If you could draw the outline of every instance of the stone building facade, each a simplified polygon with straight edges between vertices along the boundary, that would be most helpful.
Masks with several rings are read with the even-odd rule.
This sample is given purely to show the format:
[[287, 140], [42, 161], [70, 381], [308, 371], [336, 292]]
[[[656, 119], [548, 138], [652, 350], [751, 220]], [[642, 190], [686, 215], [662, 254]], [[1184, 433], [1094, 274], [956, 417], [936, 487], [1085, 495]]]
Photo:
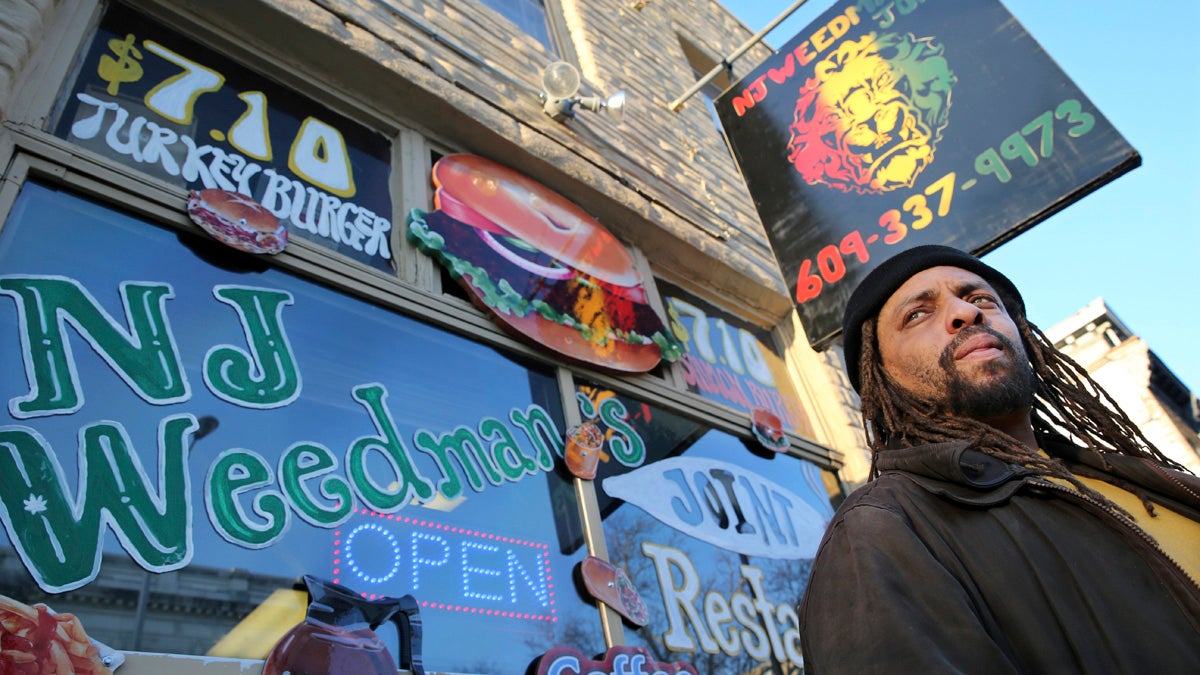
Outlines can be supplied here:
[[[706, 672], [799, 672], [798, 577], [843, 486], [862, 481], [868, 464], [854, 399], [835, 350], [810, 349], [746, 187], [702, 95], [673, 110], [668, 104], [754, 33], [717, 2], [678, 0], [550, 0], [521, 3], [537, 20], [480, 0], [0, 0], [0, 273], [2, 330], [11, 335], [0, 368], [9, 414], [0, 424], [47, 473], [8, 491], [0, 586], [9, 597], [76, 613], [95, 637], [119, 649], [200, 657], [268, 595], [310, 572], [379, 596], [414, 595], [423, 607], [425, 666], [440, 672], [524, 673], [533, 658], [560, 644], [590, 655], [626, 645], [665, 662], [690, 661]], [[412, 219], [437, 210], [431, 173], [439, 159], [475, 155], [522, 175], [584, 210], [631, 252], [652, 309], [684, 344], [684, 359], [630, 374], [565, 358], [503, 329], [406, 235]], [[187, 211], [193, 191], [222, 188], [268, 202], [295, 185], [292, 236], [284, 253], [252, 260], [213, 245]], [[564, 434], [589, 420], [608, 425], [601, 472], [679, 481], [676, 507], [692, 499], [685, 523], [669, 527], [632, 507], [562, 465]], [[585, 555], [609, 560], [623, 570], [650, 610], [644, 628], [591, 597], [574, 572]], [[540, 76], [555, 61], [567, 61], [581, 73], [580, 96], [627, 95], [623, 119], [577, 106], [564, 121], [546, 114]], [[246, 358], [247, 346], [296, 356], [290, 397], [232, 390], [234, 364], [245, 364], [250, 382], [270, 380], [271, 364]], [[753, 425], [762, 402], [779, 403], [788, 450], [765, 453]], [[174, 325], [159, 360], [142, 360], [140, 311]], [[245, 130], [277, 132], [283, 100], [298, 114], [296, 138], [255, 149]], [[388, 235], [363, 242], [314, 221], [341, 213]], [[329, 188], [305, 165], [336, 175], [348, 147], [360, 190]], [[38, 292], [61, 291], [58, 326], [33, 322]], [[154, 393], [146, 373], [178, 359], [176, 393]], [[758, 44], [717, 80], [730, 85], [770, 53]], [[288, 327], [288, 344], [256, 340], [273, 316]], [[73, 406], [50, 400], [50, 381], [78, 396]], [[46, 528], [54, 548], [43, 552], [30, 527]], [[208, 654], [258, 661], [271, 644], [253, 653]], [[372, 208], [358, 202], [373, 171]], [[137, 309], [137, 291], [163, 298]], [[61, 369], [40, 371], [43, 353]]]
[[1200, 473], [1200, 406], [1195, 395], [1130, 327], [1123, 323], [1102, 298], [1097, 298], [1074, 314], [1051, 327], [1046, 333], [1058, 348], [1078, 362], [1113, 398], [1150, 441], [1166, 455], [1196, 473]]

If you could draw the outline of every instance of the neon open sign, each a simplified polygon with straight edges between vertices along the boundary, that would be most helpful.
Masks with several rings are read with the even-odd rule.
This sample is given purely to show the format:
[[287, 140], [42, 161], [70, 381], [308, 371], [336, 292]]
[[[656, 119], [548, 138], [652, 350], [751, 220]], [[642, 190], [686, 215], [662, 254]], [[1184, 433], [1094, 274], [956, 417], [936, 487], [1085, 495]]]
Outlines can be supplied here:
[[410, 593], [417, 598], [422, 607], [505, 618], [557, 622], [555, 592], [548, 544], [396, 514], [386, 514], [363, 509], [346, 526], [335, 533], [333, 556], [333, 580], [361, 591], [369, 598]]

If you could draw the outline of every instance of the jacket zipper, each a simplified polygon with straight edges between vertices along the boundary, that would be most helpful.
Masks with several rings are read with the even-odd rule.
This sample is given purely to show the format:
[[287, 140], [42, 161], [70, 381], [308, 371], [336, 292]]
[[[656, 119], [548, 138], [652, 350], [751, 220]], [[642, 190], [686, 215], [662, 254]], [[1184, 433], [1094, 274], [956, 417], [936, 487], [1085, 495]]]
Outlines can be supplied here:
[[1146, 463], [1159, 474], [1170, 482], [1182, 489], [1185, 492], [1200, 501], [1200, 496], [1187, 485], [1174, 476], [1173, 476], [1157, 464], [1147, 461]]
[[1155, 551], [1165, 560], [1185, 579], [1189, 581], [1191, 585], [1196, 591], [1200, 593], [1200, 584], [1190, 576], [1176, 560], [1163, 550], [1156, 540], [1130, 519], [1110, 507], [1087, 495], [1045, 479], [1037, 478], [1031, 478], [1029, 484], [1053, 490], [1087, 503], [1107, 514], [1130, 530]]

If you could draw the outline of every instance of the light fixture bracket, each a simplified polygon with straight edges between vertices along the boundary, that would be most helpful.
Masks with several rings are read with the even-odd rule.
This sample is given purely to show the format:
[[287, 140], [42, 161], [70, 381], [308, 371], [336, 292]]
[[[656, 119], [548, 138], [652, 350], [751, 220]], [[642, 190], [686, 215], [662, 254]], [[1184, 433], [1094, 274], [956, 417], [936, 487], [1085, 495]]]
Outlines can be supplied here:
[[556, 61], [547, 66], [542, 73], [542, 90], [540, 94], [544, 113], [556, 121], [563, 122], [567, 119], [575, 117], [575, 106], [594, 112], [605, 112], [618, 125], [622, 119], [626, 96], [623, 90], [605, 99], [593, 96], [585, 97], [577, 96], [581, 81], [578, 70], [571, 64], [561, 61]]

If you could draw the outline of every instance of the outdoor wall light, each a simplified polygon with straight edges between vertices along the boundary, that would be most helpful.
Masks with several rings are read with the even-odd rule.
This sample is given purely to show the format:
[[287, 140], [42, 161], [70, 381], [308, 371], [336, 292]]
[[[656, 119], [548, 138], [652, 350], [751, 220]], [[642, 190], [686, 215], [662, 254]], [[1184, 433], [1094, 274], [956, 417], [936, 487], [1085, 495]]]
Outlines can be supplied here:
[[570, 64], [562, 61], [556, 61], [545, 68], [542, 74], [542, 89], [540, 96], [543, 103], [543, 111], [554, 120], [561, 122], [568, 118], [575, 118], [574, 110], [576, 106], [594, 112], [605, 112], [611, 117], [614, 123], [619, 124], [623, 118], [626, 96], [622, 90], [605, 99], [598, 97], [576, 97], [580, 86], [580, 75], [577, 69]]

